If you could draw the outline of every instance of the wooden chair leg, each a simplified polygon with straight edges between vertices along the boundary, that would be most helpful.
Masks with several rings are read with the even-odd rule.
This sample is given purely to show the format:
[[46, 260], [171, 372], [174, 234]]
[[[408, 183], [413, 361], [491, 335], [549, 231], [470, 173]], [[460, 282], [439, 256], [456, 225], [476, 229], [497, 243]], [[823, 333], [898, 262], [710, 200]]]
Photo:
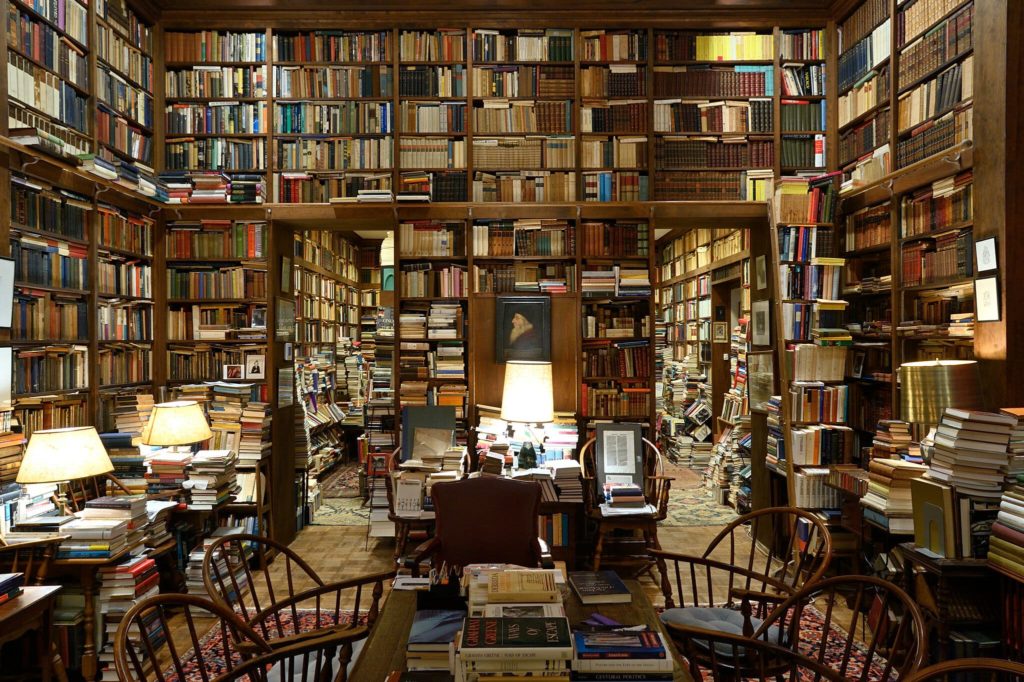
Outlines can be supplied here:
[[51, 642], [50, 648], [51, 652], [51, 656], [50, 657], [52, 666], [53, 674], [57, 682], [68, 682], [68, 676], [61, 655], [55, 642]]

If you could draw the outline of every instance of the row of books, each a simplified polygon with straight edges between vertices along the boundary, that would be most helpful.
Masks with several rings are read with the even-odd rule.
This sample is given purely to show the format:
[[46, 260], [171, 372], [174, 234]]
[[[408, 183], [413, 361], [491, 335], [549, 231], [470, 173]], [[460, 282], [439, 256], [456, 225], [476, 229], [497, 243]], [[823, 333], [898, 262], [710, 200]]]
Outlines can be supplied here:
[[7, 33], [9, 47], [40, 64], [83, 90], [88, 90], [90, 79], [88, 60], [84, 52], [70, 41], [63, 39], [58, 29], [52, 28], [50, 24], [39, 21], [19, 9], [17, 5], [10, 5], [7, 14]]
[[546, 202], [570, 202], [576, 200], [576, 172], [530, 171], [513, 171], [490, 173], [478, 171], [474, 173], [472, 198], [476, 202], [506, 202], [523, 203]]
[[467, 93], [467, 73], [465, 65], [456, 65], [450, 66], [413, 66], [404, 68], [399, 71], [399, 97], [465, 97]]
[[513, 292], [562, 293], [577, 291], [576, 264], [563, 264], [511, 263], [506, 265], [494, 264], [485, 266], [473, 265], [474, 291], [478, 293], [509, 293]]
[[520, 97], [561, 98], [574, 97], [576, 92], [576, 74], [573, 66], [553, 65], [502, 65], [500, 66], [473, 66], [471, 85], [473, 96], [477, 98], [490, 97]]
[[573, 31], [569, 29], [517, 29], [514, 34], [503, 33], [496, 30], [477, 29], [473, 31], [472, 52], [474, 62], [557, 61], [566, 62], [574, 59]]
[[690, 138], [658, 137], [655, 146], [655, 161], [658, 168], [667, 170], [691, 168], [698, 169], [706, 167], [731, 168], [739, 169], [772, 167], [774, 160], [774, 143], [770, 140], [751, 139], [737, 142], [721, 142], [716, 139], [711, 140]]
[[576, 231], [574, 225], [563, 219], [521, 219], [474, 223], [472, 227], [473, 255], [480, 257], [549, 256], [572, 256], [575, 252]]
[[655, 98], [680, 97], [774, 97], [774, 78], [773, 67], [754, 65], [747, 66], [690, 65], [686, 66], [653, 67], [653, 89]]
[[466, 103], [456, 101], [422, 102], [403, 100], [400, 105], [399, 118], [403, 131], [422, 133], [457, 133], [466, 131]]
[[934, 239], [923, 239], [905, 244], [901, 247], [902, 269], [902, 282], [904, 286], [915, 286], [940, 283], [946, 281], [967, 278], [973, 276], [973, 231], [969, 228], [937, 235]]
[[[153, 147], [153, 137], [141, 129], [131, 120], [111, 109], [102, 103], [98, 101], [95, 120], [98, 140], [102, 145], [128, 156], [132, 159], [147, 164], [151, 163]], [[113, 162], [114, 158], [108, 150], [101, 148], [101, 153]]]
[[165, 110], [166, 133], [171, 134], [258, 134], [267, 132], [266, 104], [262, 102], [258, 103], [233, 103], [225, 102], [216, 104], [178, 103], [168, 105]]
[[934, 117], [944, 114], [962, 101], [973, 99], [973, 82], [974, 64], [972, 55], [941, 72], [934, 78], [899, 96], [898, 130], [902, 133]]
[[197, 98], [206, 99], [241, 98], [266, 98], [266, 66], [199, 66], [185, 69], [168, 69], [165, 74], [165, 96], [168, 100]]
[[958, 174], [942, 179], [901, 198], [900, 207], [900, 237], [906, 238], [944, 230], [962, 223], [970, 223], [973, 219], [973, 171], [969, 170]]
[[508, 137], [494, 139], [474, 138], [472, 147], [474, 168], [483, 169], [513, 169], [572, 168], [575, 164], [575, 138], [558, 136], [556, 137], [528, 137], [524, 138]]
[[168, 138], [165, 148], [167, 170], [203, 170], [207, 171], [220, 170], [231, 170], [247, 172], [267, 169], [266, 140], [262, 138], [243, 140], [220, 138], [195, 139], [191, 138]]
[[770, 182], [774, 176], [771, 169], [756, 170], [751, 169], [743, 171], [661, 171], [656, 173], [654, 179], [654, 196], [660, 200], [692, 200], [697, 201], [716, 200], [763, 201], [768, 198]]
[[581, 68], [580, 75], [581, 96], [586, 97], [614, 98], [621, 97], [644, 97], [647, 93], [647, 72], [645, 67], [632, 64], [612, 64], [607, 66], [586, 66]]
[[266, 60], [266, 35], [260, 31], [251, 33], [209, 30], [185, 33], [169, 31], [164, 35], [166, 61], [173, 63], [184, 62], [257, 62]]
[[901, 87], [913, 82], [942, 66], [973, 48], [973, 3], [969, 5], [903, 47], [899, 59], [899, 79]]
[[7, 86], [9, 97], [42, 113], [84, 134], [89, 133], [88, 99], [79, 92], [74, 85], [49, 72], [14, 52], [8, 52], [8, 73]]
[[183, 267], [172, 267], [167, 269], [168, 297], [172, 299], [204, 298], [209, 299], [258, 299], [265, 298], [267, 294], [267, 274], [264, 263], [256, 262], [245, 266], [215, 268], [207, 266]]
[[352, 66], [275, 66], [273, 68], [274, 85], [274, 95], [278, 98], [355, 98], [364, 97], [387, 98], [393, 93], [393, 69], [386, 65]]
[[890, 56], [891, 27], [892, 23], [891, 19], [887, 19], [878, 25], [855, 44], [843, 45], [843, 51], [840, 55], [838, 65], [838, 77], [839, 91], [843, 93], [858, 82], [871, 71], [876, 68]]
[[841, 129], [855, 119], [865, 114], [880, 104], [889, 100], [889, 80], [888, 63], [880, 68], [871, 72], [844, 94], [839, 97], [837, 106], [838, 114], [838, 124]]
[[212, 259], [223, 258], [258, 259], [266, 256], [268, 229], [267, 222], [255, 222], [205, 219], [194, 222], [175, 221], [168, 225], [165, 237], [165, 255], [171, 259]]
[[659, 132], [674, 132], [771, 133], [774, 125], [773, 110], [773, 101], [769, 99], [751, 99], [744, 101], [720, 101], [684, 102], [677, 100], [666, 99], [654, 101], [654, 131]]

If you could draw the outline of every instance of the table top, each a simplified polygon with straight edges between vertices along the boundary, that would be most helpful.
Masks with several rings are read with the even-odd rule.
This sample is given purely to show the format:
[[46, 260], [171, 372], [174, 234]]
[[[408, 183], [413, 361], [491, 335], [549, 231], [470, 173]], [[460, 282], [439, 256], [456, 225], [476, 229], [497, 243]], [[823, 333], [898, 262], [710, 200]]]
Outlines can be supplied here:
[[21, 594], [0, 605], [0, 625], [11, 619], [24, 617], [24, 615], [30, 608], [48, 600], [52, 600], [62, 587], [58, 586], [25, 586]]
[[[351, 680], [384, 680], [391, 671], [405, 669], [405, 650], [410, 629], [416, 609], [416, 591], [392, 590], [350, 676]], [[646, 624], [660, 629], [671, 648], [671, 642], [654, 609], [638, 582], [634, 580], [624, 580], [633, 598], [631, 603], [591, 605], [583, 605], [571, 590], [566, 593], [564, 605], [571, 626], [585, 620], [596, 611], [625, 625]], [[677, 682], [690, 682], [693, 678], [676, 661], [674, 677]]]

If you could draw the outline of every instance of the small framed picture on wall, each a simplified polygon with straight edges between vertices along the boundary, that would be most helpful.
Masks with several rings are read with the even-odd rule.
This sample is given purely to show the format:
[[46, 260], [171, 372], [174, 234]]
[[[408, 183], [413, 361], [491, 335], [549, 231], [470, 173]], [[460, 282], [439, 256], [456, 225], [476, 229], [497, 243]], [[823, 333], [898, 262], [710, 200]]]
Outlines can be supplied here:
[[724, 322], [713, 322], [713, 329], [712, 340], [716, 343], [727, 343], [729, 340], [728, 327], [728, 323]]
[[980, 240], [975, 243], [977, 270], [979, 273], [992, 271], [998, 268], [997, 244], [996, 237], [990, 237]]

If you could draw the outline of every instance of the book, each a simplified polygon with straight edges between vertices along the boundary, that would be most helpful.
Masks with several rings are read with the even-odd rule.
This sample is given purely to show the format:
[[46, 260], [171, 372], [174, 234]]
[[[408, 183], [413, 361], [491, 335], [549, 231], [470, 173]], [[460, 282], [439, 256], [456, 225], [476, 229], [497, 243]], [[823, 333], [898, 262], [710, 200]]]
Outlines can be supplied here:
[[438, 651], [447, 652], [463, 624], [466, 615], [465, 611], [457, 610], [426, 609], [417, 611], [414, 617], [407, 645], [407, 651]]
[[568, 621], [565, 617], [539, 618], [474, 618], [466, 619], [458, 645], [459, 656], [466, 659], [528, 658], [554, 660], [571, 660], [573, 650]]
[[629, 603], [632, 597], [627, 587], [615, 572], [607, 570], [605, 571], [578, 571], [569, 573], [569, 583], [581, 602], [586, 605], [612, 603]]
[[913, 478], [910, 483], [912, 498], [914, 525], [914, 541], [917, 546], [931, 551], [946, 558], [957, 558], [956, 520], [953, 488], [928, 478]]
[[606, 631], [590, 633], [577, 631], [573, 633], [576, 656], [578, 660], [596, 659], [668, 659], [667, 650], [659, 632], [648, 630], [635, 632], [631, 631]]
[[560, 594], [557, 588], [553, 574], [549, 571], [531, 570], [513, 571], [509, 570], [495, 573], [491, 575], [487, 584], [487, 601], [491, 603], [534, 602], [560, 602]]

